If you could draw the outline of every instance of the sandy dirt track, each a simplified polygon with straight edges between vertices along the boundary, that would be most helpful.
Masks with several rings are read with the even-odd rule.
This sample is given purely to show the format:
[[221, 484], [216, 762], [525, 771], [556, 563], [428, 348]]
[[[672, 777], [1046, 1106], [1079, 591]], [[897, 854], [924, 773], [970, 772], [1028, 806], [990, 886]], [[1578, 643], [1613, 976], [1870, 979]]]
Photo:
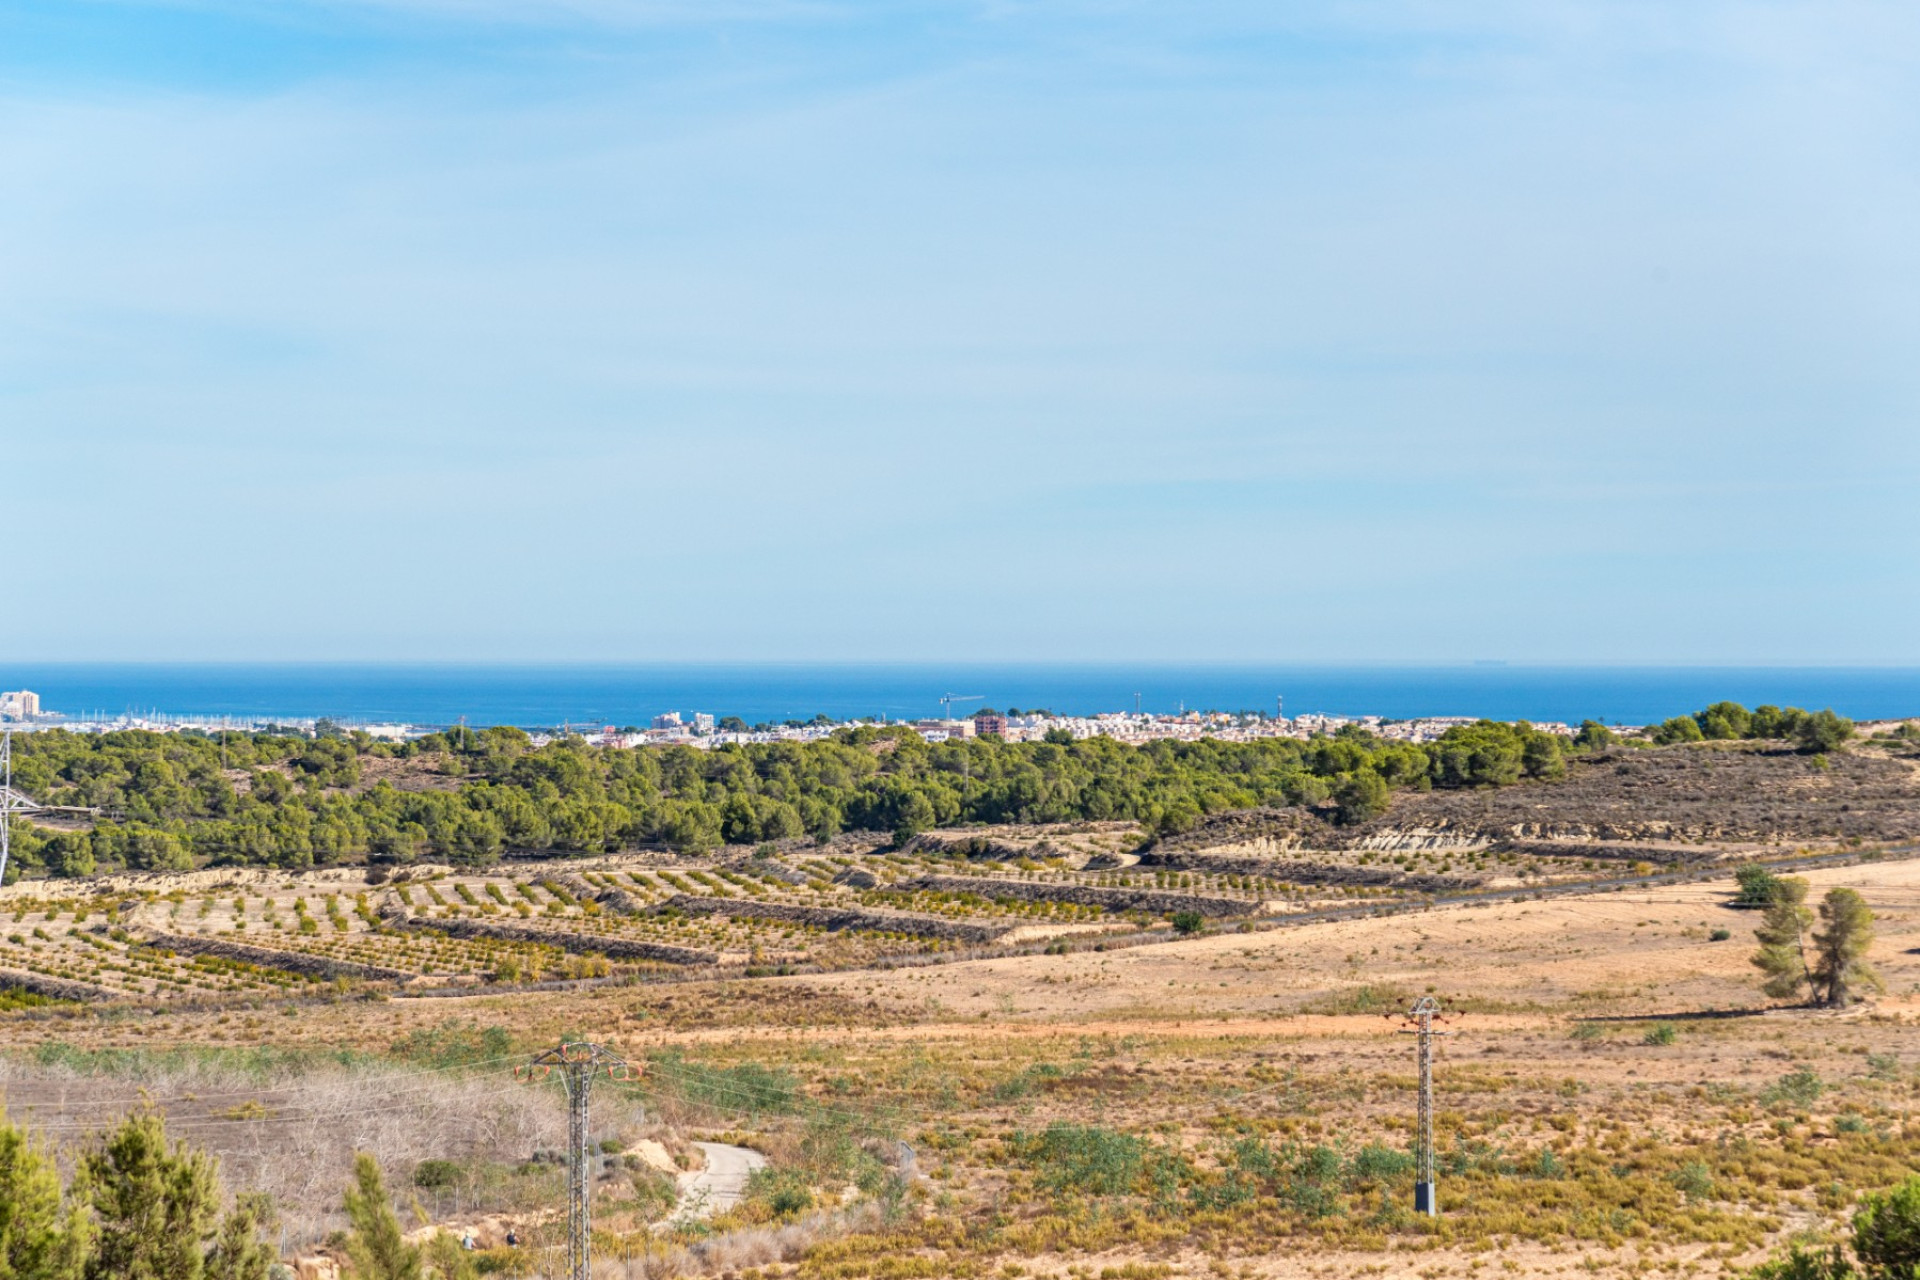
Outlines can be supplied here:
[[673, 1218], [704, 1218], [734, 1208], [744, 1199], [751, 1174], [768, 1163], [766, 1157], [759, 1152], [740, 1146], [705, 1141], [692, 1143], [705, 1157], [705, 1167], [680, 1176], [680, 1199]]

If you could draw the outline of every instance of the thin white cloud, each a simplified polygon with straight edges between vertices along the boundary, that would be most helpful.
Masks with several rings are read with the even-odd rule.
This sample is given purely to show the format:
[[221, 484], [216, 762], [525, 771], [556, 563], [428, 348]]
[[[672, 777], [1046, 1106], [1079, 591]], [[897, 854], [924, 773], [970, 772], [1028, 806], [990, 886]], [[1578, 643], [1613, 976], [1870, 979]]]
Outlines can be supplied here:
[[[11, 499], [17, 524], [61, 531], [62, 553], [19, 564], [42, 609], [0, 617], [0, 652], [135, 656], [152, 636], [184, 654], [431, 652], [457, 616], [468, 656], [684, 656], [713, 644], [703, 601], [747, 599], [766, 620], [733, 656], [873, 654], [873, 616], [939, 617], [943, 643], [1009, 645], [994, 617], [941, 611], [955, 581], [1019, 602], [1032, 651], [1253, 657], [1304, 612], [1333, 609], [1372, 639], [1327, 641], [1348, 657], [1431, 652], [1395, 620], [1418, 616], [1470, 654], [1509, 636], [1516, 607], [1583, 623], [1546, 657], [1645, 657], [1602, 623], [1676, 606], [1733, 618], [1757, 589], [1832, 603], [1838, 589], [1883, 591], [1884, 625], [1848, 638], [1661, 628], [1673, 658], [1910, 657], [1916, 596], [1899, 588], [1920, 536], [1900, 520], [1875, 525], [1873, 555], [1808, 534], [1804, 520], [1869, 521], [1920, 482], [1913, 224], [1920, 212], [1910, 25], [1885, 6], [1502, 6], [1345, 4], [1275, 17], [1204, 5], [1184, 24], [1148, 6], [981, 6], [958, 49], [938, 31], [860, 28], [872, 55], [843, 61], [839, 9], [744, 5], [728, 13], [830, 32], [741, 49], [716, 27], [664, 57], [645, 41], [541, 60], [335, 63], [270, 86], [16, 85], [0, 107], [0, 430], [30, 475], [61, 478]], [[670, 6], [441, 6], [459, 20], [682, 23]], [[209, 619], [187, 567], [211, 562], [256, 605]], [[1145, 582], [1179, 607], [1127, 611], [1126, 636], [1088, 635], [1084, 620], [1136, 598]], [[106, 590], [148, 630], [100, 629], [85, 603]], [[557, 604], [593, 599], [592, 637]], [[1193, 616], [1231, 618], [1229, 632], [1197, 636]]]

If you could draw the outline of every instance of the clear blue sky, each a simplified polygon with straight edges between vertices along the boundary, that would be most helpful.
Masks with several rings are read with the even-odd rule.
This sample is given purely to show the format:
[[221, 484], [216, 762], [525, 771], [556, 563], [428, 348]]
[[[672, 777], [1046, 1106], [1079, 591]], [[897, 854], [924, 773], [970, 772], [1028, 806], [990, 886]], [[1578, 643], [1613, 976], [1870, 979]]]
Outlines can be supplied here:
[[1011, 659], [1920, 662], [1920, 8], [1908, 3], [1390, 3], [839, 3], [834, 0], [0, 1], [0, 509], [7, 535], [0, 659]]

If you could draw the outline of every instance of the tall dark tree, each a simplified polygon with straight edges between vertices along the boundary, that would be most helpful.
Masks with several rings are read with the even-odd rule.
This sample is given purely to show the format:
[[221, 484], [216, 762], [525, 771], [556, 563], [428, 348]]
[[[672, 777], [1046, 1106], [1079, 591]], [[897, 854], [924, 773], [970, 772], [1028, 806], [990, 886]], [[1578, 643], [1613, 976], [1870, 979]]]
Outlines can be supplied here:
[[353, 1267], [354, 1280], [422, 1280], [422, 1259], [420, 1249], [405, 1242], [377, 1161], [370, 1153], [361, 1152], [356, 1155], [353, 1181], [346, 1191], [344, 1205], [350, 1225], [346, 1248]]
[[8, 1280], [80, 1280], [90, 1241], [90, 1220], [82, 1208], [64, 1197], [59, 1172], [50, 1154], [43, 1150], [29, 1134], [0, 1113], [0, 1276]]
[[82, 1272], [86, 1280], [264, 1280], [271, 1255], [246, 1243], [263, 1224], [261, 1203], [245, 1199], [223, 1220], [217, 1163], [210, 1155], [167, 1140], [163, 1116], [150, 1107], [129, 1114], [120, 1125], [80, 1158], [75, 1187], [87, 1198], [97, 1224], [97, 1237]]
[[1852, 736], [1854, 727], [1852, 721], [1835, 713], [1828, 708], [1805, 716], [1795, 730], [1795, 740], [1803, 751], [1810, 753], [1822, 753], [1835, 750]]
[[1851, 1003], [1862, 989], [1881, 989], [1882, 982], [1865, 957], [1874, 939], [1873, 914], [1859, 893], [1849, 888], [1833, 888], [1824, 896], [1819, 909], [1821, 927], [1813, 933], [1814, 957], [1808, 974], [1815, 997], [1830, 1007], [1844, 1007]]
[[1772, 895], [1761, 924], [1754, 932], [1761, 949], [1752, 957], [1752, 963], [1768, 976], [1762, 988], [1767, 995], [1783, 999], [1799, 997], [1808, 983], [1809, 967], [1806, 951], [1808, 931], [1813, 923], [1813, 912], [1804, 905], [1809, 889], [1807, 880], [1796, 877], [1776, 877], [1773, 882]]
[[1338, 821], [1344, 825], [1353, 825], [1386, 812], [1391, 802], [1391, 792], [1385, 781], [1373, 770], [1364, 768], [1354, 772], [1335, 786], [1333, 795]]

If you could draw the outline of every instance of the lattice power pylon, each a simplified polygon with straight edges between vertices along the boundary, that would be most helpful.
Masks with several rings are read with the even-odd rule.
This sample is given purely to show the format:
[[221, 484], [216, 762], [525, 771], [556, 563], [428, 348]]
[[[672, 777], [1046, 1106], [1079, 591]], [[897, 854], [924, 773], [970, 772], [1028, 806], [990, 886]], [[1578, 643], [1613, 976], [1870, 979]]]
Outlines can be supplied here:
[[589, 1158], [589, 1090], [595, 1077], [603, 1073], [611, 1080], [632, 1079], [632, 1068], [617, 1053], [603, 1046], [587, 1042], [563, 1042], [555, 1048], [542, 1051], [527, 1065], [516, 1069], [516, 1077], [525, 1080], [542, 1080], [559, 1071], [569, 1099], [569, 1135], [568, 1156], [569, 1178], [567, 1280], [590, 1280], [592, 1162]]
[[10, 838], [11, 820], [15, 814], [38, 813], [83, 816], [91, 818], [124, 816], [118, 811], [107, 811], [94, 807], [39, 804], [12, 787], [12, 761], [13, 729], [0, 727], [0, 884], [4, 884], [5, 876], [10, 860]]
[[0, 884], [4, 884], [5, 876], [10, 856], [10, 831], [12, 818], [15, 813], [27, 812], [39, 808], [33, 802], [15, 792], [12, 786], [12, 730], [0, 731]]
[[1419, 1083], [1415, 1145], [1416, 1173], [1415, 1196], [1415, 1212], [1437, 1217], [1436, 1174], [1433, 1122], [1434, 1108], [1432, 1078], [1433, 1038], [1449, 1032], [1435, 1030], [1433, 1024], [1441, 1006], [1433, 996], [1424, 996], [1405, 1015], [1414, 1025], [1402, 1032], [1416, 1035]]

